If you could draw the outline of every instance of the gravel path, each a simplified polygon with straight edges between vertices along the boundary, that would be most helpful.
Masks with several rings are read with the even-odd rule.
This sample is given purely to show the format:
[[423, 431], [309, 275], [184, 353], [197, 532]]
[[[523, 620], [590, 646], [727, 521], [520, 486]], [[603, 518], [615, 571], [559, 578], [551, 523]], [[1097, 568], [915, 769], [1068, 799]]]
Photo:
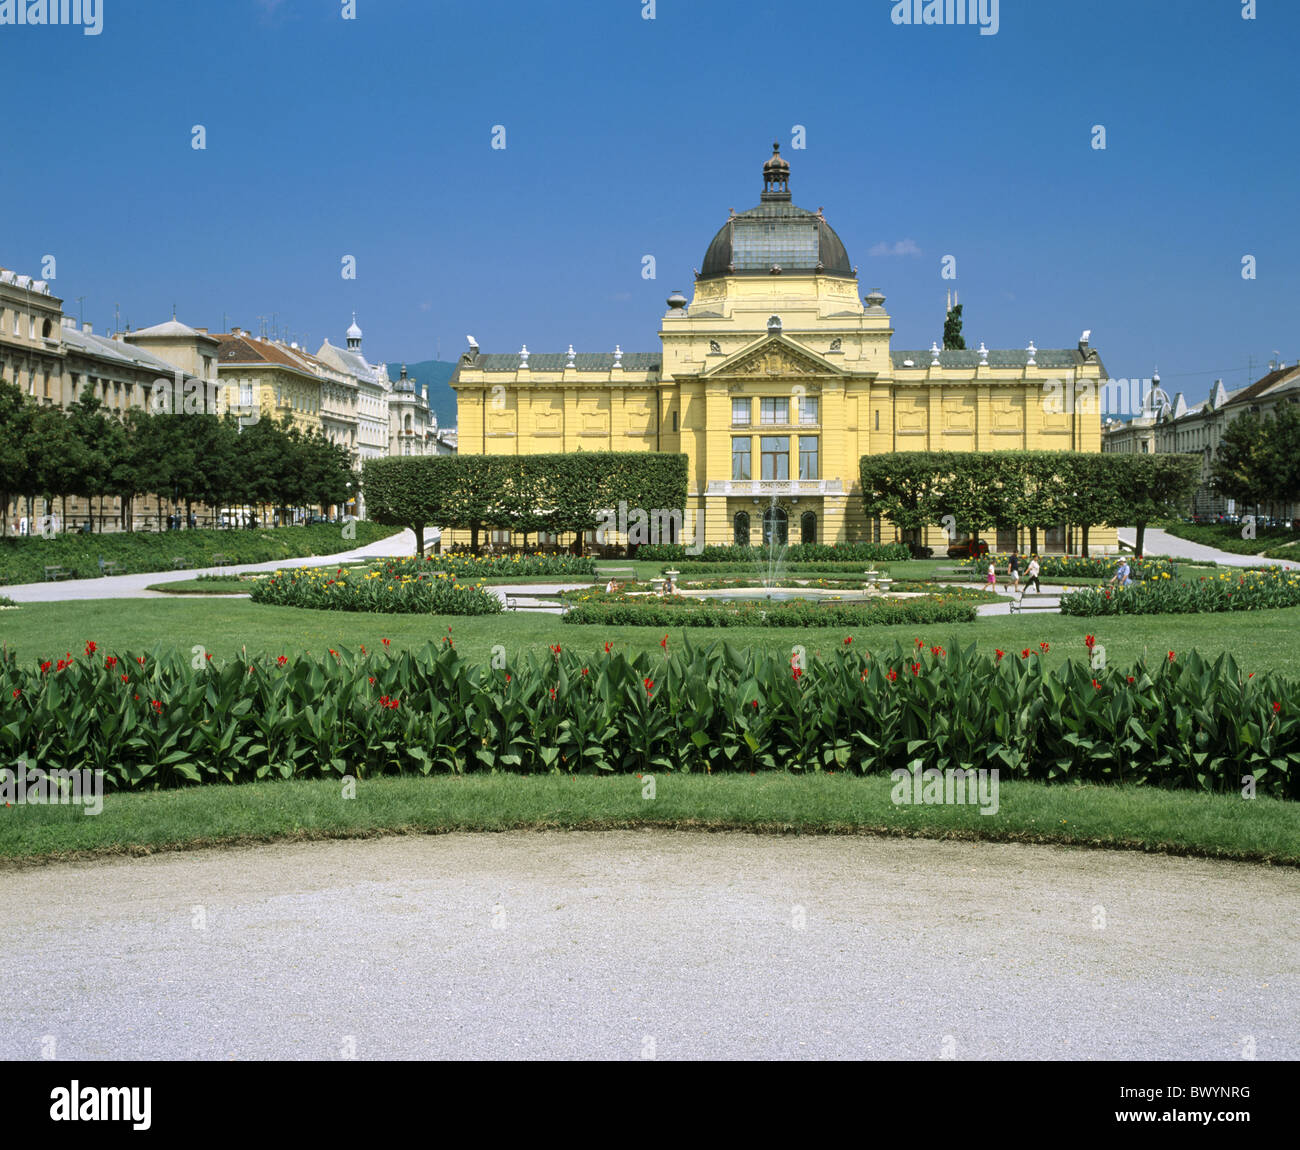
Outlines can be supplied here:
[[[1212, 561], [1222, 566], [1236, 566], [1244, 567], [1295, 565], [1295, 561], [1287, 561], [1230, 553], [1205, 545], [1186, 540], [1160, 529], [1147, 528], [1144, 538], [1144, 552], [1150, 555], [1164, 555], [1196, 561]], [[1133, 528], [1120, 528], [1117, 533], [1120, 539], [1131, 546], [1135, 544], [1136, 532]], [[1262, 542], [1261, 547], [1270, 545]]]
[[0, 1059], [34, 1059], [51, 1043], [58, 1059], [588, 1058], [593, 1059], [1239, 1059], [1246, 1038], [1260, 1060], [1300, 1059], [1300, 880], [1295, 871], [1126, 853], [914, 840], [609, 831], [605, 833], [463, 835], [284, 845], [8, 871], [0, 888], [0, 964], [15, 977], [0, 1006]]

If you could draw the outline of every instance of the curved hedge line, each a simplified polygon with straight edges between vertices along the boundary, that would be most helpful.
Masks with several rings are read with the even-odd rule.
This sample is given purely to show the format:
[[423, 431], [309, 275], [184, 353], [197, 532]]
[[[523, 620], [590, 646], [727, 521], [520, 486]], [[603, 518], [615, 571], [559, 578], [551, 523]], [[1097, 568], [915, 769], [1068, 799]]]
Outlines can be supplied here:
[[1163, 579], [1155, 579], [1124, 588], [1091, 588], [1063, 595], [1059, 603], [1062, 615], [1082, 616], [1203, 613], [1258, 610], [1300, 606], [1300, 574], [1292, 569], [1275, 568], [1264, 571], [1248, 571], [1236, 576], [1225, 573], [1191, 582]]
[[1098, 671], [1073, 658], [1047, 671], [1036, 650], [986, 654], [952, 644], [870, 653], [847, 635], [824, 657], [788, 658], [719, 643], [706, 648], [687, 643], [629, 657], [612, 647], [580, 654], [561, 646], [493, 666], [462, 661], [448, 639], [418, 652], [331, 652], [325, 657], [206, 660], [180, 653], [107, 656], [93, 648], [52, 664], [0, 660], [0, 756], [46, 769], [102, 769], [110, 789], [142, 789], [275, 778], [498, 770], [510, 772], [837, 770], [878, 773], [901, 767], [997, 768], [1005, 779], [1138, 783], [1234, 793], [1251, 774], [1260, 794], [1300, 799], [1300, 683], [1266, 672], [1247, 677], [1228, 654], [1209, 664], [1196, 654]]

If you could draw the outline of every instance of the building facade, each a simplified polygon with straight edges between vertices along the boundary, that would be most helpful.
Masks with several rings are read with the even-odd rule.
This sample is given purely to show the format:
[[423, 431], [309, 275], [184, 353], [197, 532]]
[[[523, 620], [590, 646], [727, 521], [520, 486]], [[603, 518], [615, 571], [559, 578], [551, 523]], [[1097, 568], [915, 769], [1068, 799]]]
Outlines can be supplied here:
[[[860, 298], [857, 271], [825, 216], [792, 204], [787, 163], [776, 150], [764, 166], [760, 204], [729, 218], [715, 235], [695, 276], [692, 300], [675, 291], [668, 299], [655, 351], [598, 353], [486, 353], [473, 343], [450, 381], [457, 394], [459, 452], [482, 454], [638, 450], [684, 453], [688, 458], [687, 533], [702, 516], [704, 542], [711, 544], [756, 542], [774, 532], [793, 542], [895, 541], [894, 527], [866, 517], [857, 473], [860, 456], [898, 451], [1101, 450], [1098, 394], [1106, 371], [1085, 337], [1074, 348], [956, 351], [895, 349], [884, 295], [875, 290]], [[937, 524], [916, 541], [944, 546], [948, 535]], [[1114, 530], [1093, 531], [1091, 545], [1114, 547]], [[999, 548], [1025, 545], [1013, 529], [998, 536]], [[1048, 534], [1048, 547], [1064, 549], [1071, 543], [1063, 531]]]

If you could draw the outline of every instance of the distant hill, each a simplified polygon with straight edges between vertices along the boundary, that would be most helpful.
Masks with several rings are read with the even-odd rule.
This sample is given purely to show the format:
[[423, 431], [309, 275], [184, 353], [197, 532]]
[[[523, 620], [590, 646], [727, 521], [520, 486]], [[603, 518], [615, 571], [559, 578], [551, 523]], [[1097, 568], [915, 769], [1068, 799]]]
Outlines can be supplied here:
[[[455, 393], [448, 384], [456, 367], [455, 363], [431, 360], [407, 364], [408, 377], [415, 379], [418, 388], [425, 394], [431, 410], [435, 413], [440, 428], [454, 428], [457, 422], [457, 409]], [[401, 367], [399, 363], [388, 365], [390, 379], [395, 380], [399, 377]]]

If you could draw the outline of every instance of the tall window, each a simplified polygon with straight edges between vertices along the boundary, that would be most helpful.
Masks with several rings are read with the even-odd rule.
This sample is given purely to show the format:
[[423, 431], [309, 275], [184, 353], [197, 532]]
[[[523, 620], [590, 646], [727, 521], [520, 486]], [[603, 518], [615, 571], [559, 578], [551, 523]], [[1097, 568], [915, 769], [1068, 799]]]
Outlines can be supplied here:
[[788, 516], [786, 511], [781, 507], [769, 508], [763, 513], [763, 546], [769, 546], [773, 544], [784, 545], [788, 542]]
[[762, 457], [762, 480], [789, 480], [789, 438], [784, 436], [764, 436], [761, 443]]
[[252, 406], [253, 402], [253, 389], [252, 382], [247, 380], [240, 380], [240, 404], [243, 406]]
[[745, 547], [750, 546], [750, 518], [748, 512], [740, 511], [735, 514], [733, 522], [733, 538], [736, 546]]
[[748, 480], [752, 479], [751, 460], [751, 437], [734, 437], [732, 441], [732, 480]]
[[789, 423], [789, 397], [762, 397], [761, 402], [761, 423], [766, 424], [784, 425]]
[[801, 535], [801, 544], [813, 544], [817, 542], [817, 515], [810, 511], [802, 514], [800, 523]]
[[818, 437], [813, 436], [800, 436], [799, 441], [799, 479], [818, 480], [819, 476]]
[[800, 425], [816, 425], [819, 421], [819, 402], [818, 397], [802, 396], [798, 404]]
[[752, 406], [749, 398], [733, 397], [732, 402], [732, 425], [737, 426], [747, 426], [751, 424], [751, 414]]

